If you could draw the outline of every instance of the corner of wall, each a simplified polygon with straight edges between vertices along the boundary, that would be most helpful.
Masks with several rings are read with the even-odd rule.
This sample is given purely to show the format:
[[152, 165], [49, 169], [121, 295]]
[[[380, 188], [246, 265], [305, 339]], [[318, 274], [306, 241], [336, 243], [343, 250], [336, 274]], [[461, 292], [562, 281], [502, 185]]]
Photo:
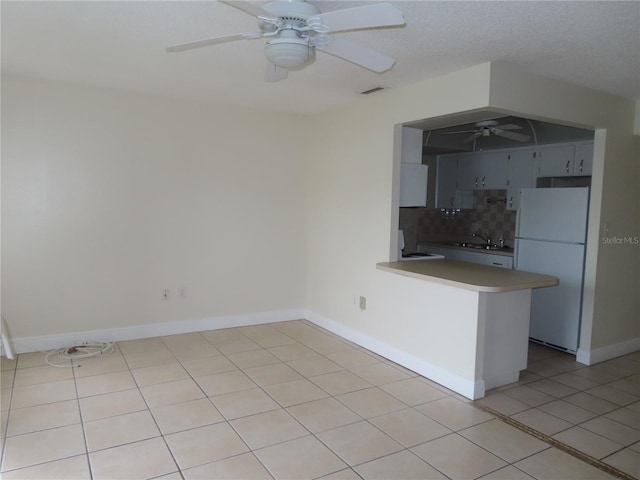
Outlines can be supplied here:
[[595, 349], [581, 348], [578, 349], [576, 357], [576, 362], [587, 365], [591, 365], [622, 356], [640, 350], [640, 337], [636, 337], [622, 342]]

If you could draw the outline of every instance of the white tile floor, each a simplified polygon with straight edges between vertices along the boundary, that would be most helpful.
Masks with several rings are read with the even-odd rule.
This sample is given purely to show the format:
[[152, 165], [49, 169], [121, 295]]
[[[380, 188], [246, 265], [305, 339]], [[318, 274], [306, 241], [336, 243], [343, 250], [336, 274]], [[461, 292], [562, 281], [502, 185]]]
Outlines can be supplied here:
[[550, 442], [559, 442], [636, 478], [640, 477], [640, 351], [589, 367], [576, 362], [574, 356], [531, 343], [529, 350], [529, 361], [527, 370], [521, 373], [521, 381], [488, 392], [485, 398], [476, 402], [548, 437]]
[[[588, 368], [575, 363], [574, 358], [533, 344], [530, 364], [519, 383], [491, 391], [484, 400], [474, 403], [434, 383], [307, 322], [295, 321], [123, 342], [111, 356], [82, 360], [78, 368], [56, 368], [45, 365], [44, 354], [22, 354], [14, 362], [2, 357], [1, 419], [2, 423], [2, 479], [211, 479], [226, 478], [249, 479], [432, 479], [555, 479], [616, 478], [608, 473], [551, 445], [561, 441], [637, 478], [640, 461], [640, 357], [638, 353]], [[512, 426], [508, 420], [539, 430], [537, 437]]]

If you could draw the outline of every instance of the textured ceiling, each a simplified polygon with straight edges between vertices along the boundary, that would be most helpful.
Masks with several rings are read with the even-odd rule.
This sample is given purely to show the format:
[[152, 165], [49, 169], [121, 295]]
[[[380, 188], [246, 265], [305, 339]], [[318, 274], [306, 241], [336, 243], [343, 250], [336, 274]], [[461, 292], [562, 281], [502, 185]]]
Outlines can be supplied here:
[[[390, 2], [404, 12], [407, 23], [405, 27], [340, 33], [346, 38], [396, 58], [394, 69], [382, 74], [377, 74], [320, 52], [316, 62], [304, 70], [291, 73], [285, 81], [267, 84], [263, 80], [266, 63], [263, 54], [264, 39], [236, 41], [176, 54], [166, 54], [164, 48], [169, 45], [227, 34], [257, 30], [255, 19], [242, 11], [215, 1], [125, 1], [45, 2], [1, 1], [2, 72], [7, 73], [183, 98], [298, 113], [319, 112], [358, 98], [360, 92], [376, 86], [396, 88], [488, 61], [503, 61], [539, 74], [631, 98], [640, 98], [640, 2], [482, 1], [428, 1]], [[320, 1], [314, 2], [322, 12], [377, 2]]]

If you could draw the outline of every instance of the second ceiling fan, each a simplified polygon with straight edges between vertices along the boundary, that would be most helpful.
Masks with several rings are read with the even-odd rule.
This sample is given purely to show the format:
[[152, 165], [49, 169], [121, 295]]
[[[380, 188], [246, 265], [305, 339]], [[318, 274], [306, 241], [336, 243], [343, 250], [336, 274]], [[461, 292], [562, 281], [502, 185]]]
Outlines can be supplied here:
[[473, 134], [463, 140], [464, 143], [469, 143], [481, 137], [487, 137], [493, 135], [510, 139], [515, 141], [524, 142], [528, 141], [531, 136], [511, 131], [523, 128], [518, 125], [512, 124], [500, 125], [496, 120], [488, 120], [475, 123], [476, 130], [463, 130], [447, 132], [442, 132], [442, 134], [456, 134], [469, 133]]
[[388, 3], [382, 3], [321, 13], [317, 7], [303, 0], [278, 0], [260, 5], [245, 1], [225, 1], [221, 2], [239, 9], [257, 18], [260, 31], [233, 34], [184, 43], [168, 47], [167, 52], [174, 53], [235, 40], [269, 38], [265, 47], [265, 55], [268, 61], [265, 81], [277, 81], [286, 78], [289, 70], [300, 70], [314, 62], [316, 49], [379, 73], [389, 70], [394, 64], [396, 59], [332, 34], [342, 31], [397, 26], [401, 26], [405, 24], [402, 12]]

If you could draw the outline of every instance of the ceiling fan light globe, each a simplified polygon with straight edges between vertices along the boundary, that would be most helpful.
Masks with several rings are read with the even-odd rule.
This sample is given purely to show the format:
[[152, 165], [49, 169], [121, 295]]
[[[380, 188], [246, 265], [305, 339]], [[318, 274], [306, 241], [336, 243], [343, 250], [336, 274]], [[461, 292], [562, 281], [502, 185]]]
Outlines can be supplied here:
[[299, 70], [307, 66], [315, 61], [315, 48], [309, 44], [307, 40], [299, 38], [277, 38], [267, 42], [265, 49], [265, 56], [272, 63], [288, 70]]

